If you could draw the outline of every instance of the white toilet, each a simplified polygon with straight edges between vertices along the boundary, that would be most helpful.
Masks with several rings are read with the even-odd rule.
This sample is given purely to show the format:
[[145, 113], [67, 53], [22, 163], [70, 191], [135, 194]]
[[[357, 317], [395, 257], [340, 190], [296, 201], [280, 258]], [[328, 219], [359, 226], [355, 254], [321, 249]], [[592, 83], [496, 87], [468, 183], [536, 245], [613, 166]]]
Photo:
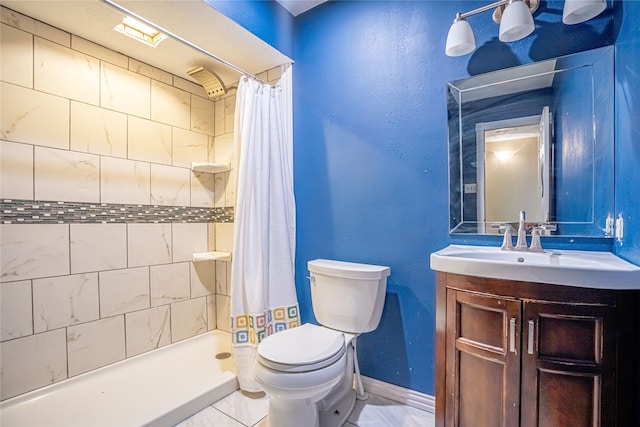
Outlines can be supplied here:
[[255, 368], [255, 378], [269, 396], [268, 422], [271, 427], [330, 427], [343, 425], [354, 407], [356, 395], [353, 385], [353, 375], [355, 371], [360, 398], [365, 398], [359, 374], [356, 351], [356, 339], [359, 334], [373, 331], [379, 325], [385, 298], [387, 278], [391, 272], [389, 267], [330, 260], [316, 259], [308, 262], [313, 310], [316, 318], [322, 326], [307, 324], [271, 335], [263, 340], [258, 347]]

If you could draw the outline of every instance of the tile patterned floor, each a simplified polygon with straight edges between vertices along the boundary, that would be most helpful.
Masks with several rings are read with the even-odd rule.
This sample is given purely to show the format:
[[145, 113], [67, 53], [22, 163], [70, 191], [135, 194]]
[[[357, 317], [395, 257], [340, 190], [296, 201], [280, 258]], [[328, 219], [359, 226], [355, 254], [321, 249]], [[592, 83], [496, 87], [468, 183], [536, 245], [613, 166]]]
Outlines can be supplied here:
[[[267, 427], [267, 412], [268, 398], [260, 394], [252, 395], [237, 391], [192, 416], [175, 427]], [[433, 427], [435, 422], [434, 414], [411, 407], [370, 393], [369, 399], [365, 401], [357, 401], [356, 406], [344, 427]]]

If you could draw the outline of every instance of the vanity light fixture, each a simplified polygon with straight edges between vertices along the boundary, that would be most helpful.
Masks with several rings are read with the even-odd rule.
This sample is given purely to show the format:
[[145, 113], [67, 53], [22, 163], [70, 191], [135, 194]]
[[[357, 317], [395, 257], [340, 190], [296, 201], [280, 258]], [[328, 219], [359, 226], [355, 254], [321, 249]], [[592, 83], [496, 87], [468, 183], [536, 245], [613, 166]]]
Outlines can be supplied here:
[[[531, 34], [535, 28], [533, 13], [538, 9], [540, 0], [500, 0], [485, 6], [463, 13], [457, 13], [456, 17], [448, 32], [445, 52], [447, 56], [461, 56], [472, 52], [476, 47], [473, 31], [466, 19], [470, 16], [493, 9], [493, 21], [500, 25], [499, 32], [499, 40], [503, 42], [513, 42], [524, 38]], [[606, 0], [565, 0], [563, 12], [563, 24], [575, 24], [587, 21], [598, 15], [606, 9]]]
[[122, 23], [117, 25], [114, 30], [152, 47], [156, 47], [160, 42], [166, 38], [164, 34], [154, 28], [143, 23], [133, 18], [127, 16], [123, 19]]
[[563, 11], [563, 23], [568, 25], [581, 23], [591, 19], [603, 12], [607, 8], [606, 0], [565, 0], [565, 3]]

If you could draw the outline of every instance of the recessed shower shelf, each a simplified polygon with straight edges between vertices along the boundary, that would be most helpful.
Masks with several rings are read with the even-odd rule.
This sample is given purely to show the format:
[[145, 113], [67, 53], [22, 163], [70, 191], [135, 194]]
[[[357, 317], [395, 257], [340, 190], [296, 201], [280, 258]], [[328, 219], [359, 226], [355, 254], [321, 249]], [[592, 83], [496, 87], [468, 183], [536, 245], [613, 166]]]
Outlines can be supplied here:
[[196, 172], [213, 173], [217, 173], [226, 172], [230, 170], [230, 163], [222, 163], [200, 162], [191, 162], [191, 169]]
[[231, 252], [214, 251], [210, 252], [194, 253], [192, 255], [192, 262], [217, 261], [231, 261]]

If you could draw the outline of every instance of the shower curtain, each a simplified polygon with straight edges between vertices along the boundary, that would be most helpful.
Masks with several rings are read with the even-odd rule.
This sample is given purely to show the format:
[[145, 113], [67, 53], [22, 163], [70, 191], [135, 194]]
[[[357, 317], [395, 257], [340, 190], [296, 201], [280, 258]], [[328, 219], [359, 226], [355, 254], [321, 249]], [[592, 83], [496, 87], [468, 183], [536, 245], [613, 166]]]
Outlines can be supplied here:
[[242, 76], [237, 93], [234, 132], [237, 168], [237, 198], [235, 212], [235, 227], [231, 283], [231, 316], [232, 344], [240, 389], [251, 392], [262, 391], [253, 376], [253, 367], [258, 343], [268, 335], [299, 325], [299, 311], [294, 281], [295, 229], [295, 204], [293, 192], [292, 137], [292, 85], [291, 66], [287, 66], [277, 87]]

